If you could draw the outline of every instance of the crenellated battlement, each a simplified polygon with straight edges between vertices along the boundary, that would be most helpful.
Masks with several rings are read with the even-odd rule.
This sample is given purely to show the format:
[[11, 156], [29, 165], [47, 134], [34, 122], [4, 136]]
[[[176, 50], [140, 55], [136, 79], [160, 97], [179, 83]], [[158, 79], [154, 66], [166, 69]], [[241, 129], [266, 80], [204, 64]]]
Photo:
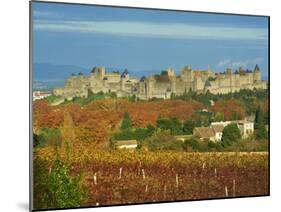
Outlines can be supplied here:
[[191, 90], [198, 93], [203, 93], [208, 92], [216, 94], [224, 94], [238, 91], [242, 89], [267, 89], [267, 82], [261, 79], [261, 72], [257, 64], [253, 71], [241, 69], [234, 71], [228, 68], [224, 73], [217, 73], [209, 69], [207, 70], [193, 70], [191, 66], [186, 66], [181, 70], [180, 75], [176, 75], [174, 70], [170, 68], [160, 74], [140, 78], [142, 79], [130, 79], [128, 70], [125, 70], [121, 73], [118, 71], [107, 73], [105, 67], [97, 67], [93, 68], [89, 76], [85, 76], [82, 74], [68, 78], [64, 87], [54, 89], [54, 94], [66, 98], [72, 98], [75, 96], [87, 96], [89, 90], [94, 93], [101, 92], [116, 92], [118, 97], [122, 97], [134, 95], [140, 99], [161, 98], [165, 99], [170, 98], [172, 94], [176, 95], [180, 95]]

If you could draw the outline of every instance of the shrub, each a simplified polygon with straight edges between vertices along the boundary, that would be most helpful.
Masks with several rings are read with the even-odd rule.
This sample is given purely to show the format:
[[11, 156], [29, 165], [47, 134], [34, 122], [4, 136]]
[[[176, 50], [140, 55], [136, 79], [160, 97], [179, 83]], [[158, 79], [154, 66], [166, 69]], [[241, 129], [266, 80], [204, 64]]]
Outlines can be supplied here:
[[200, 148], [200, 144], [198, 140], [194, 138], [192, 138], [188, 140], [185, 140], [183, 146], [185, 150], [190, 151], [198, 151]]
[[208, 141], [208, 146], [209, 150], [221, 151], [223, 147], [222, 146], [220, 142], [218, 142]]
[[61, 98], [60, 96], [53, 95], [49, 95], [51, 96], [48, 96], [45, 98], [49, 104], [50, 104]]
[[223, 151], [229, 151], [234, 152], [232, 151], [245, 152], [259, 152], [268, 151], [268, 141], [266, 140], [253, 140], [253, 138], [248, 139], [242, 140], [232, 144], [231, 146], [228, 146], [223, 149]]
[[182, 142], [175, 139], [174, 136], [171, 135], [170, 131], [166, 130], [165, 131], [161, 130], [157, 130], [151, 137], [147, 139], [143, 142], [143, 146], [145, 146], [149, 149], [148, 150], [154, 151], [159, 150], [183, 150], [183, 146]]

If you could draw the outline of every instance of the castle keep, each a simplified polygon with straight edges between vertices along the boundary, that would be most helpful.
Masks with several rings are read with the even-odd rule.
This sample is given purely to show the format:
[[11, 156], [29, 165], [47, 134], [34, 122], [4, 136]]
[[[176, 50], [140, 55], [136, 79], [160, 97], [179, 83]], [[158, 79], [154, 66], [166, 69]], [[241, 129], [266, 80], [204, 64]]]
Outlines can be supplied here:
[[261, 72], [257, 64], [253, 71], [240, 68], [234, 72], [230, 69], [228, 69], [223, 73], [216, 73], [210, 70], [194, 70], [189, 66], [184, 67], [181, 71], [180, 75], [176, 75], [174, 70], [170, 68], [158, 75], [149, 76], [138, 79], [131, 79], [127, 70], [122, 73], [116, 71], [109, 73], [106, 72], [105, 67], [94, 67], [90, 75], [86, 76], [80, 73], [79, 75], [68, 78], [64, 88], [57, 88], [53, 91], [55, 95], [70, 99], [76, 96], [82, 96], [87, 97], [89, 90], [94, 93], [101, 92], [116, 92], [118, 97], [124, 97], [134, 95], [140, 99], [160, 98], [169, 99], [173, 93], [175, 95], [180, 95], [191, 90], [198, 93], [205, 93], [208, 91], [214, 94], [224, 94], [241, 90], [242, 89], [267, 89], [267, 81], [261, 80]]

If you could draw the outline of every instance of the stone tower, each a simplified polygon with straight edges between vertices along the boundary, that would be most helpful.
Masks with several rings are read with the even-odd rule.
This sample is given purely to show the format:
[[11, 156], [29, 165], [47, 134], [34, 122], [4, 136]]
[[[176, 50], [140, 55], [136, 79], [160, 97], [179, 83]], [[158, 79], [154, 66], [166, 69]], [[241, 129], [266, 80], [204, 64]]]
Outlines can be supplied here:
[[105, 67], [97, 67], [93, 68], [92, 72], [91, 70], [92, 74], [96, 77], [95, 78], [102, 80], [103, 80], [103, 79], [105, 75]]
[[194, 72], [191, 67], [190, 64], [189, 66], [185, 66], [182, 71], [181, 74], [181, 76], [184, 82], [193, 82], [194, 80]]
[[196, 75], [194, 79], [194, 91], [202, 91], [204, 88], [204, 84], [202, 80], [201, 76]]
[[171, 82], [171, 86], [170, 90], [172, 93], [176, 93], [176, 77], [175, 72], [172, 68], [168, 68], [167, 70], [167, 74]]
[[253, 76], [254, 82], [262, 81], [261, 80], [261, 73], [260, 69], [258, 65], [256, 65], [253, 72]]

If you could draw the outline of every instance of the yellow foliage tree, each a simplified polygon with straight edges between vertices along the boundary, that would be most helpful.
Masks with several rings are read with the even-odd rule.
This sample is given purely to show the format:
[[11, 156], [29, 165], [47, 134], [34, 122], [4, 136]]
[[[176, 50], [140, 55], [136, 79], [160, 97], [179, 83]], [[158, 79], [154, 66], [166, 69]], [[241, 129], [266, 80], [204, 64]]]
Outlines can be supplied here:
[[67, 157], [67, 161], [68, 160], [70, 156], [71, 158], [74, 142], [75, 144], [75, 129], [72, 117], [71, 117], [70, 113], [66, 112], [65, 111], [64, 116], [63, 126], [60, 128], [62, 137], [61, 150], [63, 155]]

